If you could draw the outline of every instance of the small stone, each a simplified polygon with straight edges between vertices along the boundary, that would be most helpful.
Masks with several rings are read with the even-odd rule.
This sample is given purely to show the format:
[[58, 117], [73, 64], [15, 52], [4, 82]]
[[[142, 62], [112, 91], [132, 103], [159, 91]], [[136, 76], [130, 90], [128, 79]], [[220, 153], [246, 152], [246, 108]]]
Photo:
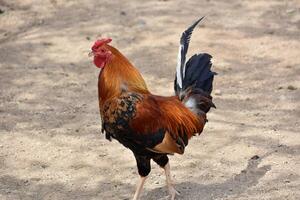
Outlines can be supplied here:
[[292, 90], [296, 90], [297, 88], [291, 85], [290, 84], [287, 88], [287, 89]]
[[49, 42], [43, 42], [42, 44], [45, 46], [50, 46], [54, 44], [50, 42]]
[[29, 185], [29, 180], [25, 180], [23, 181], [24, 185], [27, 185], [25, 186]]
[[108, 155], [104, 153], [102, 154], [97, 155], [100, 157], [104, 157]]
[[121, 10], [120, 15], [123, 15], [124, 16], [128, 14], [124, 11], [122, 11]]
[[146, 21], [145, 21], [141, 19], [140, 18], [137, 22], [138, 26], [143, 27], [146, 25]]
[[284, 87], [280, 86], [276, 89], [280, 90], [283, 89], [283, 88]]
[[251, 160], [258, 160], [260, 157], [257, 155], [255, 155], [251, 157]]
[[39, 26], [40, 25], [44, 24], [45, 21], [42, 19], [38, 21]]
[[48, 167], [47, 165], [43, 164], [40, 166], [44, 169]]
[[297, 10], [295, 9], [289, 9], [285, 11], [287, 12], [285, 13], [291, 14], [295, 12]]
[[265, 33], [272, 35], [276, 32], [273, 30], [269, 30]]
[[88, 35], [86, 38], [86, 40], [90, 40], [91, 39]]
[[41, 178], [31, 178], [31, 181], [37, 181], [37, 182], [41, 180]]
[[215, 90], [215, 95], [220, 96], [222, 95], [221, 90], [217, 90], [219, 89]]

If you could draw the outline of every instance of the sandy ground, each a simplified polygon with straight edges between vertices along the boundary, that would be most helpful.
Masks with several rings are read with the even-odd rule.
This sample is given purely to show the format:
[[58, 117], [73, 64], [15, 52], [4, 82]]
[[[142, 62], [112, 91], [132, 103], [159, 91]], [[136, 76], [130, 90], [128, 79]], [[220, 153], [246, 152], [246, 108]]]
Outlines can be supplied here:
[[[293, 200], [300, 199], [300, 62], [300, 0], [270, 0], [262, 1], [222, 0], [180, 1], [162, 0], [132, 1], [90, 0], [73, 1], [67, 0], [0, 0], [0, 184], [0, 200], [27, 200], [31, 199], [56, 200], [72, 199], [79, 200], [110, 199], [123, 200], [132, 198], [138, 178], [135, 162], [131, 152], [116, 142], [109, 143], [100, 132], [100, 121], [97, 98], [97, 77], [99, 70], [93, 66], [87, 53], [94, 40], [102, 36], [113, 37], [113, 42], [140, 70], [154, 93], [166, 95], [172, 93], [178, 43], [181, 32], [199, 16], [208, 15], [201, 26], [195, 30], [189, 52], [210, 52], [214, 57], [214, 68], [219, 74], [215, 80], [215, 90], [213, 94], [217, 108], [209, 113], [209, 121], [202, 136], [194, 137], [183, 156], [172, 156], [170, 161], [177, 188], [182, 194], [176, 199], [193, 200], [231, 199], [247, 200], [252, 199]], [[153, 169], [145, 187], [142, 199], [152, 200], [163, 199], [167, 194], [165, 187], [165, 178], [160, 168], [153, 163]]]

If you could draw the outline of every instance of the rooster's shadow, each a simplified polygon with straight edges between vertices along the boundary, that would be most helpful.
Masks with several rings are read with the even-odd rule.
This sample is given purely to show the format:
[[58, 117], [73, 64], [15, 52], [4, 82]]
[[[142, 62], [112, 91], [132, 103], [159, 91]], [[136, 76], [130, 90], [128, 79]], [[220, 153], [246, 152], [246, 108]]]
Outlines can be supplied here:
[[[176, 196], [177, 200], [181, 199], [184, 200], [194, 200], [198, 199], [205, 200], [210, 200], [222, 198], [233, 195], [241, 194], [242, 193], [249, 188], [254, 186], [258, 184], [259, 180], [271, 169], [271, 165], [265, 165], [261, 167], [258, 167], [259, 163], [260, 163], [262, 158], [256, 158], [254, 157], [248, 161], [247, 167], [238, 174], [237, 174], [223, 182], [219, 183], [207, 184], [201, 184], [193, 182], [185, 182], [179, 183], [175, 185], [176, 189], [180, 192], [180, 196]], [[166, 199], [167, 193], [165, 186], [151, 190], [145, 196], [147, 200], [160, 199], [158, 200]]]

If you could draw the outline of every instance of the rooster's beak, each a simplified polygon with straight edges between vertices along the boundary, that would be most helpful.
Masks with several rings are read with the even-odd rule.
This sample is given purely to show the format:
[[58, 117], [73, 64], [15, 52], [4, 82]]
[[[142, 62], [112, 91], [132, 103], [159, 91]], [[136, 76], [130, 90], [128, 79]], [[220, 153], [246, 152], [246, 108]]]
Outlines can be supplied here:
[[92, 51], [88, 53], [89, 58], [90, 57], [94, 56], [94, 52]]

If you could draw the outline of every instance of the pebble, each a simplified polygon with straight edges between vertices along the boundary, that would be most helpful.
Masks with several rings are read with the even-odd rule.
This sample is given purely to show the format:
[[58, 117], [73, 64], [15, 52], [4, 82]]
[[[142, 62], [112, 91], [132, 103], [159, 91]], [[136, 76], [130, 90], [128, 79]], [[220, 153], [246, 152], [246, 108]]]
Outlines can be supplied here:
[[24, 180], [23, 182], [25, 186], [29, 185], [29, 183], [30, 185], [29, 180]]
[[104, 157], [108, 155], [106, 154], [100, 154], [97, 156], [102, 157]]
[[141, 19], [140, 19], [137, 21], [137, 25], [141, 27], [144, 27], [146, 25], [146, 21], [145, 21]]
[[284, 87], [280, 86], [276, 89], [280, 90], [283, 89], [283, 88]]
[[285, 13], [291, 14], [295, 12], [297, 10], [295, 9], [289, 9], [285, 11], [287, 12]]
[[258, 160], [260, 157], [257, 155], [255, 155], [251, 157], [251, 160]]
[[292, 90], [296, 90], [297, 88], [295, 86], [289, 85], [287, 88], [287, 89]]
[[215, 95], [221, 96], [222, 94], [221, 90], [217, 90], [219, 89], [215, 90]]
[[37, 182], [41, 180], [41, 178], [32, 178], [29, 180], [33, 181], [37, 181]]

